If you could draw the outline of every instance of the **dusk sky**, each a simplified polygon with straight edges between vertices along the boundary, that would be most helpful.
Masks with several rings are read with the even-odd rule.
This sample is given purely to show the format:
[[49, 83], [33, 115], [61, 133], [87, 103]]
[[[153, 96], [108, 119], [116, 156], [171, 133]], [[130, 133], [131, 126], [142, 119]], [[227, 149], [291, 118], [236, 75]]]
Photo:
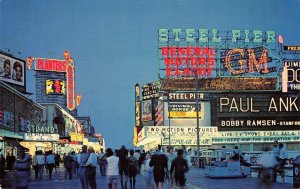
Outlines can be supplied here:
[[[245, 30], [273, 30], [284, 37], [284, 45], [300, 45], [300, 0], [187, 0], [94, 0], [88, 1], [76, 0], [0, 0], [0, 50], [6, 51], [9, 49], [14, 56], [25, 60], [28, 56], [44, 58], [63, 59], [64, 50], [69, 50], [75, 63], [75, 80], [76, 94], [80, 93], [83, 98], [78, 110], [79, 116], [90, 116], [97, 133], [101, 132], [106, 140], [107, 147], [118, 148], [122, 145], [132, 148], [133, 128], [135, 119], [134, 108], [134, 84], [139, 83], [140, 85], [158, 80], [157, 55], [158, 29], [162, 28], [171, 29], [177, 28], [214, 29], [229, 31], [234, 29]], [[27, 71], [27, 91], [35, 93], [35, 83], [34, 70]], [[34, 100], [36, 96], [31, 96]]]

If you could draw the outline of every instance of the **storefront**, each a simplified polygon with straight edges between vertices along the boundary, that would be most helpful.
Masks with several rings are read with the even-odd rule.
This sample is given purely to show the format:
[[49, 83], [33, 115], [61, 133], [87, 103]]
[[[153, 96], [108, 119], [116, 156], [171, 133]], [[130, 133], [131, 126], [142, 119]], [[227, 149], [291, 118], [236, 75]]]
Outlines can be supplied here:
[[19, 142], [24, 140], [23, 133], [27, 132], [29, 124], [43, 124], [44, 121], [43, 116], [43, 107], [40, 105], [34, 102], [23, 94], [11, 86], [1, 81], [0, 82], [0, 138], [0, 149], [2, 149], [1, 153], [5, 156], [9, 153], [12, 153], [15, 157], [18, 151], [25, 151], [29, 150], [23, 147]]

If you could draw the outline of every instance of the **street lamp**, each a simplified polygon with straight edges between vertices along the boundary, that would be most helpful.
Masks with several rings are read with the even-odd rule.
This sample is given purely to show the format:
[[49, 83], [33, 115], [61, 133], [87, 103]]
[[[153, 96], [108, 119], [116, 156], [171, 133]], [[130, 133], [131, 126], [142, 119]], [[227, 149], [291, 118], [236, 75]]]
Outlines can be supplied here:
[[199, 119], [199, 90], [198, 75], [197, 70], [194, 70], [194, 74], [196, 83], [196, 112], [197, 116], [196, 114], [197, 128], [197, 155], [198, 165], [200, 168], [200, 136]]

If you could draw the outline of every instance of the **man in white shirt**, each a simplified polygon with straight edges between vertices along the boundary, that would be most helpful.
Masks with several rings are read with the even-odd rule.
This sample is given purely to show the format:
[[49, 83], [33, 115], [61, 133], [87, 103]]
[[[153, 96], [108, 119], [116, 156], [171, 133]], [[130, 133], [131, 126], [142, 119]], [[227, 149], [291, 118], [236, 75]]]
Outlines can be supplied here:
[[113, 152], [111, 148], [108, 148], [106, 151], [107, 159], [106, 157], [107, 165], [107, 180], [108, 188], [111, 189], [115, 189], [117, 188], [117, 184], [119, 176], [119, 165], [118, 167], [119, 161], [119, 157], [113, 155]]
[[96, 174], [97, 160], [97, 155], [95, 153], [93, 148], [91, 147], [88, 148], [89, 157], [86, 163], [87, 170], [86, 170], [89, 182], [89, 184], [91, 188], [91, 189], [95, 189], [97, 188], [96, 181], [96, 177], [95, 179]]
[[43, 172], [43, 168], [45, 164], [45, 157], [42, 152], [43, 151], [39, 151], [37, 156], [36, 157], [38, 168], [38, 175], [39, 179], [42, 179]]

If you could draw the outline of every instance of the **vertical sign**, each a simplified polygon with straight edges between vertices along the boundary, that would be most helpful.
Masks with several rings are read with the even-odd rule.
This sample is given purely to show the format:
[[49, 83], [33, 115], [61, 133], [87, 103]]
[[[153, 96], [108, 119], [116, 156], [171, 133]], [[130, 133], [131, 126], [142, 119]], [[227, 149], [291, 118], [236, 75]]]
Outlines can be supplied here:
[[67, 66], [66, 70], [67, 70], [66, 76], [67, 74], [67, 108], [71, 111], [73, 111], [75, 108], [75, 102], [74, 85], [74, 62], [71, 60]]
[[141, 126], [141, 110], [140, 95], [140, 88], [138, 84], [136, 84], [135, 87], [135, 126], [137, 127]]

